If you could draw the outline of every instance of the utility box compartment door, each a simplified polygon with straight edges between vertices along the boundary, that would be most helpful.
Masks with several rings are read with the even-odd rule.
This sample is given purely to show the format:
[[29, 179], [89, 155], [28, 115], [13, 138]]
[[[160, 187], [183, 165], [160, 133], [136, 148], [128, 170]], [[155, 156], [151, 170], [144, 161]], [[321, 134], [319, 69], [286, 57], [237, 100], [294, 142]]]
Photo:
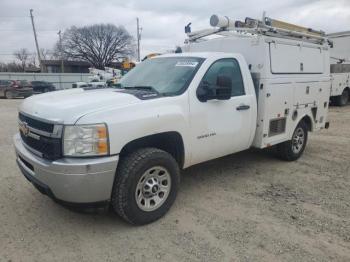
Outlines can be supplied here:
[[276, 74], [319, 74], [323, 73], [324, 69], [324, 54], [320, 48], [303, 46], [299, 45], [284, 44], [280, 43], [270, 43], [270, 53], [271, 73]]
[[295, 105], [315, 104], [317, 100], [318, 102], [320, 89], [321, 91], [322, 89], [321, 85], [320, 87], [320, 82], [309, 82], [305, 81], [307, 82], [298, 82], [294, 84], [294, 90], [295, 88], [294, 97], [294, 105]]
[[[266, 138], [264, 139], [265, 143], [270, 143], [274, 144], [275, 141], [284, 140], [288, 137], [289, 133], [285, 131], [288, 130], [290, 124], [288, 120], [290, 116], [293, 105], [293, 92], [292, 83], [288, 82], [284, 82], [276, 83], [270, 82], [272, 83], [267, 84], [267, 92], [265, 100], [264, 133]], [[279, 127], [277, 132], [272, 132], [274, 128], [272, 128], [276, 122]]]
[[301, 47], [300, 51], [301, 59], [303, 66], [304, 73], [323, 73], [324, 69], [324, 53], [322, 49], [320, 48]]

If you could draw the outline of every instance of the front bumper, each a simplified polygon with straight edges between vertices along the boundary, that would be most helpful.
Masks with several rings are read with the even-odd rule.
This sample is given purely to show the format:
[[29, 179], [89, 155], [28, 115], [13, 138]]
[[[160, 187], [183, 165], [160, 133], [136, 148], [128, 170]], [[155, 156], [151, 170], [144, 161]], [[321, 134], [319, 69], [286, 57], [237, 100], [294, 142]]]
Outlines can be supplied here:
[[41, 192], [60, 202], [75, 205], [87, 205], [109, 201], [111, 196], [116, 169], [118, 162], [120, 156], [115, 156], [91, 158], [64, 158], [54, 161], [50, 161], [39, 157], [30, 152], [24, 145], [18, 133], [14, 137], [14, 142], [16, 154], [16, 161], [24, 176]]

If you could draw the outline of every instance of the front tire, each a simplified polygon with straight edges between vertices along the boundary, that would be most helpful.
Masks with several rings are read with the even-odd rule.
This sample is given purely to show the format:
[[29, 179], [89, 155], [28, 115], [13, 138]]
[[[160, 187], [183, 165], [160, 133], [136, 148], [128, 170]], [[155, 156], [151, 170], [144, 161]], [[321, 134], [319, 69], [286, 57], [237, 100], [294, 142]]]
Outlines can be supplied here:
[[301, 121], [297, 126], [294, 131], [291, 140], [282, 143], [277, 145], [277, 156], [283, 160], [290, 161], [294, 161], [298, 159], [303, 153], [305, 149], [307, 143], [308, 137], [308, 129], [304, 121]]
[[162, 150], [155, 148], [144, 148], [135, 151], [123, 158], [118, 166], [112, 194], [112, 206], [115, 212], [127, 222], [138, 225], [148, 224], [162, 217], [170, 208], [175, 200], [180, 182], [180, 173], [178, 165], [174, 158], [168, 153]]
[[7, 91], [5, 94], [5, 98], [8, 99], [13, 99], [13, 97], [14, 97], [12, 92], [11, 91]]

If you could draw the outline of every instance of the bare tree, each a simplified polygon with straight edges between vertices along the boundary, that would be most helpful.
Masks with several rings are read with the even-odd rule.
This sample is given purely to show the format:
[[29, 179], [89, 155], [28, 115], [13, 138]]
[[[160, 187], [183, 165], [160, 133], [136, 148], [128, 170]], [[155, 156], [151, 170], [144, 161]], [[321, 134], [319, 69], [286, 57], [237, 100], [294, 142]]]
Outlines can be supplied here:
[[15, 58], [19, 60], [22, 66], [22, 70], [25, 71], [25, 67], [28, 59], [29, 59], [30, 54], [28, 50], [25, 48], [23, 48], [19, 50], [14, 52], [14, 54]]
[[133, 51], [132, 45], [133, 43], [133, 38], [124, 27], [120, 26], [118, 27], [111, 24], [95, 24], [97, 25], [87, 26], [79, 28], [74, 26], [64, 32], [62, 39], [62, 50], [60, 43], [57, 43], [56, 50], [65, 58], [69, 57], [70, 59], [77, 60], [77, 59], [86, 61], [90, 63], [95, 67], [99, 69], [102, 69], [116, 59], [130, 55]]
[[40, 48], [39, 52], [40, 52], [41, 59], [43, 60], [56, 59], [57, 57], [55, 55], [54, 51], [50, 50], [51, 49]]
[[[52, 50], [43, 48], [39, 48], [41, 49], [39, 50], [41, 59], [44, 60], [58, 59], [58, 57], [56, 57], [54, 52]], [[27, 63], [26, 65], [29, 67], [38, 67], [36, 66], [41, 64], [39, 63], [38, 62], [37, 57], [37, 53], [33, 53], [28, 56]]]
[[22, 65], [14, 62], [9, 62], [11, 63], [0, 63], [0, 72], [19, 72], [23, 71]]
[[29, 58], [28, 66], [35, 67], [36, 65], [36, 56], [38, 56], [34, 53], [30, 55]]
[[63, 51], [61, 47], [59, 42], [57, 42], [54, 47], [53, 51], [51, 55], [51, 59], [60, 60], [60, 59], [67, 60], [81, 60], [81, 58], [74, 58], [70, 55], [68, 53], [64, 52]]

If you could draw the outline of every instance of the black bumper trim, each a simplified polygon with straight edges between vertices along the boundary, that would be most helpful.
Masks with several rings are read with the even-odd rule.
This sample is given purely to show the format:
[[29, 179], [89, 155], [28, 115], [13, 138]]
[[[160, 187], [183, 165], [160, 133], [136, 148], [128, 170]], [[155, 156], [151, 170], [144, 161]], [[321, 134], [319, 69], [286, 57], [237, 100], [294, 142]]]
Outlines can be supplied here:
[[56, 198], [55, 196], [49, 187], [45, 184], [40, 181], [36, 178], [32, 176], [29, 172], [22, 167], [17, 158], [16, 160], [17, 164], [25, 178], [30, 182], [31, 182], [36, 189], [43, 194], [46, 195], [52, 199], [57, 203], [69, 208], [86, 209], [92, 209], [105, 208], [109, 206], [109, 200], [102, 201], [89, 203], [83, 203], [69, 202]]

